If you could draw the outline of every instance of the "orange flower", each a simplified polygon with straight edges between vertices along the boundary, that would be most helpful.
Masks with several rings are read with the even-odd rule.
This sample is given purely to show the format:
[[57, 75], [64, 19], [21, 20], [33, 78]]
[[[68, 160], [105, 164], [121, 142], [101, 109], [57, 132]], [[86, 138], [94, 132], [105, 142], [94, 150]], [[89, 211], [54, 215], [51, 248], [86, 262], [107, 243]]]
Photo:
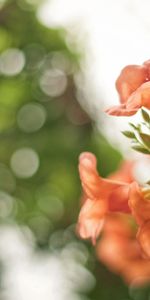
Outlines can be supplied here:
[[80, 155], [79, 162], [79, 171], [83, 189], [86, 199], [81, 209], [79, 216], [78, 222], [77, 229], [79, 233], [82, 238], [91, 238], [94, 244], [96, 240], [102, 229], [104, 221], [105, 216], [108, 212], [112, 211], [121, 211], [126, 213], [130, 213], [130, 209], [128, 205], [128, 200], [129, 184], [121, 181], [117, 181], [117, 175], [120, 180], [121, 176], [120, 172], [117, 172], [116, 177], [113, 173], [112, 177], [114, 176], [116, 180], [109, 179], [105, 179], [99, 176], [96, 167], [96, 157], [91, 153], [85, 152]]
[[134, 181], [135, 179], [133, 173], [134, 161], [123, 161], [119, 167], [119, 169], [113, 173], [111, 173], [108, 177], [108, 178], [113, 180], [122, 181], [126, 183], [130, 183]]
[[126, 262], [131, 259], [136, 257], [137, 258], [141, 257], [140, 256], [140, 249], [137, 242], [133, 237], [133, 233], [131, 228], [130, 219], [127, 218], [126, 215], [116, 213], [112, 214], [109, 214], [106, 218], [105, 225], [104, 225], [102, 237], [97, 247], [97, 253], [102, 262], [104, 262], [107, 267], [113, 271], [117, 273], [119, 272], [120, 273], [125, 266]]
[[104, 217], [108, 210], [107, 203], [104, 202], [106, 201], [94, 201], [90, 199], [86, 199], [86, 201], [81, 210], [80, 215], [79, 213], [78, 227], [78, 231], [81, 237], [85, 239], [90, 238], [92, 239], [93, 244], [95, 244], [97, 238], [103, 227], [104, 221]]
[[147, 193], [139, 187], [139, 185], [135, 182], [133, 182], [130, 186], [129, 203], [132, 213], [138, 225], [142, 225], [145, 221], [146, 222], [150, 220], [150, 197], [149, 200], [146, 196]]
[[116, 88], [120, 96], [120, 100], [121, 104], [118, 106], [114, 106], [105, 111], [110, 115], [123, 116], [130, 116], [135, 114], [138, 110], [140, 108], [143, 106], [149, 109], [150, 109], [150, 60], [147, 60], [142, 66], [134, 65], [129, 65], [124, 68], [121, 73], [116, 82]]
[[110, 270], [117, 273], [121, 275], [128, 284], [140, 285], [146, 283], [150, 281], [150, 261], [146, 260], [142, 257], [140, 247], [135, 237], [136, 232], [132, 224], [132, 220], [131, 216], [124, 215], [124, 214], [115, 213], [113, 214], [107, 215], [104, 226], [103, 230], [103, 234], [101, 239], [98, 244], [96, 249], [98, 257]]
[[132, 183], [131, 188], [129, 199], [129, 205], [131, 209], [132, 213], [135, 218], [136, 221], [139, 226], [139, 229], [137, 234], [137, 238], [145, 255], [150, 258], [150, 193], [149, 189], [148, 191], [141, 190], [137, 183]]
[[139, 230], [137, 236], [137, 238], [145, 254], [149, 259], [150, 257], [150, 220], [146, 222], [139, 228]]

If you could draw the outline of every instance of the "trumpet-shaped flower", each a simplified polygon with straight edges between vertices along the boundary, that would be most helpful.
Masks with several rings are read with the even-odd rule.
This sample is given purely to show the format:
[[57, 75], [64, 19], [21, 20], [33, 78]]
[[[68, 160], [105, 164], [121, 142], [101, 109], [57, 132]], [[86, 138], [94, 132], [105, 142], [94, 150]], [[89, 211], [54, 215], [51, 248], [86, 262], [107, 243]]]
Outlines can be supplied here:
[[147, 108], [150, 109], [150, 60], [147, 60], [142, 66], [134, 65], [129, 65], [124, 68], [118, 78], [116, 82], [116, 88], [119, 94], [120, 98], [120, 102], [121, 104], [117, 106], [114, 106], [106, 110], [107, 113], [111, 115], [122, 116], [130, 116], [135, 114], [142, 106]]
[[139, 226], [139, 229], [137, 234], [137, 238], [145, 255], [150, 258], [150, 190], [142, 191], [140, 188], [137, 184], [138, 183], [132, 183], [131, 188], [129, 199], [129, 205], [131, 209], [132, 213], [135, 218], [136, 221]]
[[[126, 173], [127, 169], [130, 171], [131, 165], [125, 168], [124, 166], [121, 171], [117, 171], [116, 175], [112, 174], [109, 179], [102, 178], [98, 173], [96, 166], [97, 165], [96, 158], [92, 153], [85, 152], [80, 155], [79, 162], [79, 171], [85, 198], [83, 205], [80, 212], [78, 222], [77, 229], [79, 233], [82, 238], [91, 238], [94, 244], [103, 227], [105, 217], [107, 213], [120, 211], [122, 212], [129, 213], [130, 209], [128, 205], [129, 183], [127, 183], [131, 181], [131, 170], [128, 177]], [[124, 178], [123, 173], [124, 172], [127, 181], [123, 183], [122, 179]], [[114, 176], [115, 180], [112, 180]]]
[[121, 275], [128, 284], [141, 285], [150, 281], [150, 261], [142, 257], [142, 253], [139, 245], [136, 239], [136, 232], [135, 228], [132, 223], [132, 217], [124, 214], [115, 213], [107, 216], [105, 222], [103, 230], [103, 234], [101, 239], [98, 243], [96, 250], [98, 256], [101, 261], [112, 271], [116, 273]]

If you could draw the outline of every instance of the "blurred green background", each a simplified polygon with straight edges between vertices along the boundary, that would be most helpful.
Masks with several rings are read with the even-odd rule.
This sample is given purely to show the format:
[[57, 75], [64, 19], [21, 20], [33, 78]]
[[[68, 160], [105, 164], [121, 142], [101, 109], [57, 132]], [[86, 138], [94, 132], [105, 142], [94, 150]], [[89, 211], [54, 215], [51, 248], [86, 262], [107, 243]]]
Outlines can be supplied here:
[[[80, 71], [80, 64], [85, 53], [69, 50], [66, 41], [66, 33], [64, 29], [49, 29], [40, 24], [36, 16], [37, 2], [20, 0], [16, 1], [1, 1], [0, 18], [0, 223], [2, 228], [7, 225], [12, 226], [16, 223], [20, 230], [27, 227], [34, 237], [34, 251], [50, 254], [56, 251], [62, 252], [64, 248], [72, 244], [73, 258], [92, 274], [93, 284], [88, 289], [88, 279], [83, 290], [77, 289], [78, 298], [68, 298], [69, 300], [76, 299], [106, 300], [113, 299], [119, 300], [140, 299], [148, 299], [144, 292], [131, 294], [120, 278], [111, 273], [96, 260], [93, 247], [87, 242], [80, 241], [75, 233], [75, 225], [79, 211], [80, 205], [81, 187], [78, 174], [78, 156], [83, 151], [91, 151], [95, 153], [101, 166], [101, 174], [105, 176], [116, 169], [122, 158], [121, 154], [108, 143], [101, 133], [97, 132], [90, 118], [80, 105], [76, 97], [78, 88], [75, 78], [75, 74]], [[3, 283], [3, 267], [0, 277]], [[58, 300], [64, 299], [60, 294]], [[88, 259], [84, 258], [88, 252]], [[56, 300], [55, 296], [49, 299]], [[7, 299], [6, 296], [0, 299]]]

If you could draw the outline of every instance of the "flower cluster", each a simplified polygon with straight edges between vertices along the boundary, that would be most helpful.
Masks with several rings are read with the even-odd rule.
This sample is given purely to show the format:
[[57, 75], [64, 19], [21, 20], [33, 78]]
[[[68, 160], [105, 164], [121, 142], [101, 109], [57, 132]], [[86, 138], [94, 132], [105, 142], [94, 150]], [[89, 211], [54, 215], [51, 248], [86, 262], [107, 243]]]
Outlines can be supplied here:
[[123, 116], [130, 116], [135, 114], [142, 106], [147, 108], [150, 109], [150, 60], [147, 60], [142, 66], [134, 65], [129, 65], [124, 68], [121, 73], [116, 82], [116, 87], [118, 92], [120, 96], [120, 100], [121, 104], [119, 106], [115, 106], [107, 110], [107, 111], [110, 115]]
[[[96, 248], [96, 252], [99, 259], [111, 270], [121, 275], [128, 284], [132, 284], [139, 285], [150, 282], [150, 189], [148, 183], [142, 186], [135, 180], [133, 172], [134, 162], [130, 161], [124, 162], [117, 171], [106, 178], [102, 178], [98, 173], [97, 168], [97, 163], [95, 155], [88, 152], [83, 152], [79, 158], [79, 172], [83, 190], [83, 201], [77, 224], [77, 230], [81, 238], [87, 239], [91, 239], [93, 244]], [[149, 110], [150, 108], [150, 61], [146, 61], [142, 66], [131, 65], [124, 68], [116, 82], [116, 87], [120, 96], [121, 105], [108, 109], [107, 112], [112, 115], [121, 116], [129, 116], [135, 114], [140, 108], [144, 107]], [[142, 143], [141, 149], [146, 149], [144, 153], [150, 153], [150, 119], [148, 112], [142, 109], [143, 118], [149, 131], [149, 133], [143, 134], [140, 126], [137, 127], [133, 125], [136, 133], [126, 132], [125, 135], [135, 141], [138, 133], [139, 138], [137, 142]]]

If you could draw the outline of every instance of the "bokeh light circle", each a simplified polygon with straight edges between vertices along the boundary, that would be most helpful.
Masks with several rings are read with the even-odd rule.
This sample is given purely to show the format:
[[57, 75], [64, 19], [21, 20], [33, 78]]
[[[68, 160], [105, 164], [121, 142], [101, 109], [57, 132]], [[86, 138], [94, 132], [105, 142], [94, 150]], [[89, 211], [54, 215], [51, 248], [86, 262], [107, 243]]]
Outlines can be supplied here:
[[49, 194], [49, 195], [45, 193], [43, 196], [39, 194], [38, 197], [38, 205], [41, 211], [45, 213], [46, 213], [50, 220], [57, 221], [61, 219], [63, 215], [64, 211], [64, 207], [62, 201], [57, 197]]
[[10, 48], [3, 52], [0, 57], [0, 72], [4, 75], [9, 76], [13, 76], [19, 74], [22, 70], [25, 64], [25, 58], [24, 54], [21, 50], [13, 48]]
[[34, 175], [38, 169], [39, 165], [39, 159], [38, 155], [33, 149], [29, 148], [23, 148], [16, 150], [13, 154], [11, 158], [11, 167], [13, 171], [17, 177], [26, 178], [30, 177]]
[[65, 53], [58, 51], [52, 54], [51, 60], [51, 64], [53, 68], [62, 70], [63, 71], [67, 74], [71, 74], [73, 71], [73, 64], [69, 59]]
[[1, 218], [5, 218], [9, 216], [11, 214], [13, 207], [13, 197], [7, 193], [3, 191], [0, 190], [0, 216]]
[[22, 130], [26, 132], [34, 132], [40, 129], [44, 124], [46, 120], [46, 112], [45, 108], [41, 105], [36, 103], [31, 103], [25, 105], [19, 110], [17, 118], [18, 125], [20, 128]]
[[62, 70], [56, 69], [49, 69], [44, 71], [40, 79], [40, 86], [42, 91], [47, 95], [53, 97], [57, 97], [61, 95], [65, 92], [67, 85], [67, 79], [66, 75]]

